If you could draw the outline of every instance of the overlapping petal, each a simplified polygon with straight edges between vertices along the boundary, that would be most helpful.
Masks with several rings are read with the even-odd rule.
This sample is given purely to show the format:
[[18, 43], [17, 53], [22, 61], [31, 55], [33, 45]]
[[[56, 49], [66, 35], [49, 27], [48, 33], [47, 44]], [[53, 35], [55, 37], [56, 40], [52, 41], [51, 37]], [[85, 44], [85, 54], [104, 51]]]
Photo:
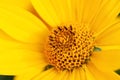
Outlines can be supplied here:
[[105, 28], [103, 27], [105, 27], [116, 21], [117, 15], [119, 14], [120, 10], [120, 1], [118, 0], [102, 0], [101, 4], [100, 2], [100, 7], [99, 7], [97, 12], [94, 16], [93, 21], [92, 19], [90, 26], [91, 24], [91, 30], [95, 32], [96, 33], [97, 33], [103, 29]]
[[[36, 69], [43, 70], [43, 69], [47, 64], [45, 61], [44, 57], [42, 53], [43, 53], [43, 47], [44, 43], [43, 43], [46, 38], [47, 34], [48, 34], [48, 30], [42, 22], [30, 13], [24, 10], [22, 10], [18, 8], [14, 8], [14, 9], [1, 6], [0, 9], [0, 18], [1, 16], [0, 25], [0, 60], [0, 65], [1, 63], [0, 70], [0, 74], [11, 74], [9, 75], [19, 74], [32, 67], [33, 67]], [[43, 35], [43, 32], [47, 33]]]
[[[17, 80], [31, 80], [29, 79], [38, 80], [52, 80], [58, 78], [58, 80], [62, 80], [60, 79], [67, 80], [79, 80], [77, 79], [86, 80], [97, 80], [95, 79], [102, 80], [119, 80], [120, 76], [119, 76], [113, 72], [115, 70], [120, 68], [119, 57], [120, 59], [120, 49], [119, 51], [120, 43], [120, 39], [118, 36], [120, 35], [119, 26], [120, 26], [119, 19], [116, 18], [120, 10], [120, 1], [118, 0], [92, 0], [94, 1], [88, 0], [55, 0], [57, 1], [51, 0], [31, 0], [32, 3], [35, 9], [38, 13], [40, 17], [40, 19], [36, 17], [32, 14], [26, 11], [16, 7], [7, 7], [0, 5], [0, 19], [1, 17], [0, 24], [0, 46], [1, 44], [0, 51], [0, 65], [1, 63], [0, 70], [0, 74], [7, 74], [16, 75], [18, 76], [14, 79]], [[45, 66], [48, 65], [45, 58], [44, 54], [44, 48], [46, 37], [48, 36], [50, 27], [55, 27], [61, 24], [65, 24], [70, 22], [73, 23], [81, 23], [90, 25], [88, 26], [91, 31], [95, 32], [95, 45], [100, 47], [103, 50], [100, 52], [96, 52], [92, 54], [92, 57], [90, 62], [86, 65], [82, 65], [82, 67], [74, 69], [73, 71], [67, 71], [65, 70], [61, 72], [58, 72], [53, 68], [44, 71]], [[111, 35], [111, 31], [113, 32]]]
[[[4, 6], [5, 7], [1, 6], [0, 9], [0, 18], [1, 16], [0, 24], [0, 28], [6, 33], [15, 39], [20, 41], [27, 42], [36, 43], [41, 41], [39, 40], [43, 40], [48, 33], [48, 30], [46, 26], [36, 17], [30, 13], [26, 11], [19, 8], [14, 8], [14, 6], [9, 8]], [[45, 32], [45, 34], [44, 35], [41, 33]]]
[[119, 63], [120, 57], [120, 50], [108, 50], [104, 51], [103, 49], [103, 51], [96, 53], [95, 52], [92, 56], [92, 61], [95, 65], [104, 70], [109, 69], [110, 70], [114, 70], [112, 71], [119, 69], [120, 67], [120, 61]]
[[100, 65], [99, 67], [92, 63], [89, 63], [87, 67], [88, 67], [88, 69], [95, 79], [96, 80], [96, 79], [99, 80], [109, 80], [107, 79], [112, 80], [119, 80], [120, 78], [120, 76], [111, 70], [105, 70], [101, 68], [100, 69]]
[[120, 45], [120, 37], [119, 39], [120, 31], [120, 20], [118, 19], [116, 19], [114, 23], [113, 21], [110, 25], [109, 23], [109, 26], [104, 27], [102, 31], [99, 31], [96, 37], [96, 45], [103, 46], [109, 46]]

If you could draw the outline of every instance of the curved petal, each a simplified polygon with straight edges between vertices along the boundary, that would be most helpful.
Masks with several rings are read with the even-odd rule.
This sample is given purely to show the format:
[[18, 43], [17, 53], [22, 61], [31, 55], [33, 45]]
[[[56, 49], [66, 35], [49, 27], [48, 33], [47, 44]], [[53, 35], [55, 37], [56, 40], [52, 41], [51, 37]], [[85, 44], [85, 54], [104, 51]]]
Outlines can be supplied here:
[[0, 70], [0, 74], [4, 74], [13, 75], [23, 73], [30, 68], [32, 68], [36, 70], [37, 68], [38, 72], [40, 69], [40, 71], [43, 70], [43, 69], [47, 64], [43, 53], [43, 49], [39, 49], [41, 48], [39, 47], [34, 44], [30, 44], [22, 43], [18, 41], [17, 41], [1, 30], [0, 31], [0, 46], [1, 44], [0, 51], [0, 65], [1, 63]]
[[88, 67], [89, 71], [91, 72], [95, 79], [96, 80], [119, 80], [120, 78], [120, 76], [116, 74], [116, 73], [112, 71], [104, 70], [101, 69], [96, 67], [94, 64], [90, 63], [89, 63], [87, 67]]
[[36, 11], [37, 11], [41, 18], [43, 18], [43, 20], [49, 24], [51, 26], [55, 26], [60, 23], [60, 20], [58, 16], [57, 17], [57, 13], [56, 13], [54, 8], [49, 0], [43, 1], [45, 0], [31, 0], [32, 3]]
[[[0, 24], [0, 28], [6, 33], [15, 39], [21, 41], [29, 43], [29, 42], [32, 43], [37, 43], [42, 41], [40, 40], [44, 41], [43, 38], [45, 38], [46, 35], [48, 35], [48, 30], [46, 26], [45, 28], [45, 26], [40, 20], [30, 13], [26, 11], [19, 8], [13, 7], [11, 6], [10, 8], [3, 6], [0, 5], [0, 18], [1, 16]], [[44, 32], [44, 36], [43, 34]]]
[[91, 60], [96, 66], [105, 70], [109, 69], [110, 70], [115, 70], [120, 69], [120, 61], [119, 63], [120, 59], [120, 50], [105, 50], [107, 51], [96, 52], [98, 53], [93, 53]]
[[96, 41], [96, 45], [106, 46], [110, 46], [114, 45], [112, 46], [116, 45], [120, 45], [120, 37], [119, 39], [120, 32], [120, 21], [116, 21], [116, 23], [112, 25], [108, 28], [105, 30], [104, 29], [104, 33], [103, 31], [98, 37], [97, 35]]
[[35, 15], [38, 16], [38, 15], [34, 9], [30, 1], [31, 0], [0, 0], [0, 5], [3, 5], [8, 7], [12, 6], [17, 7], [21, 7], [19, 8], [25, 9], [31, 12]]
[[120, 1], [118, 0], [102, 0], [100, 7], [99, 7], [97, 12], [93, 20], [90, 25], [91, 25], [91, 27], [92, 31], [96, 33], [103, 29], [104, 27], [109, 25], [110, 24], [114, 22], [114, 20], [116, 20], [118, 13], [119, 15], [120, 7]]
[[45, 0], [47, 1], [43, 0], [31, 0], [33, 5], [35, 9], [43, 20], [47, 22], [50, 26], [55, 27], [59, 25], [68, 23], [69, 22], [74, 22], [75, 20], [76, 13], [75, 15], [76, 9], [75, 11], [76, 7], [76, 2], [72, 0]]
[[45, 59], [45, 58], [42, 53], [38, 52], [32, 51], [25, 49], [19, 48], [21, 49], [9, 49], [5, 48], [7, 49], [0, 50], [0, 65], [1, 63], [0, 70], [0, 74], [5, 74], [12, 75], [19, 74], [32, 67], [39, 68], [40, 71], [43, 70], [43, 66], [44, 68], [47, 64], [46, 60]]
[[[0, 30], [0, 43], [1, 47], [0, 48], [0, 52], [3, 51], [7, 50], [8, 48], [8, 50], [13, 49], [11, 50], [16, 49], [24, 49], [37, 52], [40, 53], [44, 53], [44, 43], [41, 41], [45, 41], [43, 40], [39, 41], [42, 42], [37, 44], [33, 43], [25, 43], [18, 41], [11, 37], [2, 30]], [[8, 53], [5, 54], [8, 55]], [[41, 39], [42, 39], [42, 38], [41, 37]], [[2, 53], [1, 52], [1, 54], [2, 54]]]

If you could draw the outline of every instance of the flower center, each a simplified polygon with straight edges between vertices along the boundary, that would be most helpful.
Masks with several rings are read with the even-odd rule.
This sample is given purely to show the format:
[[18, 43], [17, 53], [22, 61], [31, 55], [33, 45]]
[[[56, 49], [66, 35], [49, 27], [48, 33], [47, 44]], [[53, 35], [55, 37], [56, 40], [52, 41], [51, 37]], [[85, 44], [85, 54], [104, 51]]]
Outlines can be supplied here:
[[88, 30], [86, 26], [75, 26], [72, 25], [68, 26], [60, 26], [52, 30], [48, 38], [45, 48], [46, 49], [45, 52], [47, 58], [50, 65], [54, 66], [57, 70], [65, 70], [65, 69], [69, 70], [73, 70], [75, 68], [82, 67], [82, 65], [87, 63], [89, 60], [94, 48], [93, 42], [93, 40], [94, 42], [92, 33]]

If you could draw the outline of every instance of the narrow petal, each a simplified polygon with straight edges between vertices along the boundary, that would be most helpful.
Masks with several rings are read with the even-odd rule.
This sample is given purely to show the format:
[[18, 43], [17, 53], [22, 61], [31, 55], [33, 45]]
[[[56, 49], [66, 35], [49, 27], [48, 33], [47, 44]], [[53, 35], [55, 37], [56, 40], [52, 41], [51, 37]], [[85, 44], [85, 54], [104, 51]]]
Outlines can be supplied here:
[[55, 80], [57, 77], [57, 80], [66, 80], [66, 76], [68, 76], [68, 73], [65, 69], [64, 71], [58, 72], [57, 72], [55, 77], [52, 79]]
[[[58, 0], [54, 1], [56, 0], [51, 0], [51, 3], [55, 9], [56, 13], [60, 19], [61, 23], [66, 23], [70, 22], [75, 21], [75, 9], [76, 5], [75, 7], [75, 1], [71, 0]], [[61, 4], [62, 4], [62, 5], [61, 6]]]
[[31, 68], [30, 68], [26, 70], [20, 74], [15, 76], [14, 80], [29, 80], [33, 79], [34, 80], [35, 75], [36, 76], [42, 72], [39, 68], [33, 67]]
[[78, 79], [80, 80], [81, 78], [80, 69], [78, 68], [77, 70], [76, 68], [74, 72], [76, 73], [75, 76], [75, 80], [79, 80]]
[[79, 69], [74, 69], [74, 71], [73, 72], [75, 73], [73, 73], [75, 78], [75, 80], [80, 80], [81, 75], [80, 74], [80, 69], [78, 68]]
[[86, 73], [84, 68], [75, 68], [77, 69], [73, 69], [73, 71], [69, 71], [68, 73], [69, 77], [68, 75], [67, 80], [86, 80]]
[[51, 69], [50, 69], [46, 71], [40, 73], [33, 78], [33, 80], [53, 80], [53, 78], [57, 75], [57, 71], [53, 68]]
[[88, 67], [89, 70], [93, 75], [95, 79], [96, 80], [96, 79], [99, 80], [119, 80], [120, 78], [120, 76], [116, 74], [116, 73], [111, 70], [111, 71], [106, 70], [102, 70], [102, 69], [96, 67], [93, 63], [89, 63], [87, 67]]
[[75, 80], [75, 76], [76, 72], [75, 74], [75, 68], [73, 71], [69, 72], [69, 80]]
[[31, 0], [34, 7], [42, 19], [47, 22], [50, 26], [55, 27], [58, 25], [65, 24], [72, 22], [72, 23], [76, 21], [76, 18], [78, 18], [76, 15], [76, 8], [77, 8], [76, 4], [77, 4], [76, 0], [72, 1], [74, 0], [45, 0], [47, 1], [41, 0]]
[[[96, 0], [98, 1], [94, 0], [92, 1], [90, 0], [77, 0], [77, 5], [74, 5], [78, 7], [76, 7], [77, 9], [77, 17], [79, 22], [86, 23], [91, 23], [92, 19], [94, 19], [94, 17], [99, 9], [100, 5], [102, 1], [103, 0]], [[104, 2], [105, 2], [105, 1], [104, 0]]]
[[[46, 34], [47, 35], [48, 34], [48, 30], [42, 22], [33, 15], [30, 13], [26, 11], [19, 8], [13, 7], [11, 6], [10, 8], [3, 6], [0, 5], [0, 15], [1, 19], [0, 23], [0, 27], [4, 32], [12, 37], [17, 40], [29, 43], [29, 42], [32, 43], [37, 43], [41, 41], [42, 39], [44, 42], [43, 37], [44, 39]], [[44, 35], [43, 34], [44, 31]]]
[[93, 75], [89, 70], [88, 67], [87, 68], [85, 64], [84, 69], [86, 77], [86, 80], [96, 80]]
[[82, 80], [86, 80], [86, 76], [85, 69], [83, 67], [79, 70], [80, 72], [80, 79]]
[[100, 31], [102, 29], [109, 24], [111, 24], [113, 21], [114, 23], [114, 21], [119, 13], [120, 9], [120, 1], [118, 0], [102, 0], [101, 6], [98, 8], [98, 11], [95, 16], [91, 24], [92, 31], [93, 29], [95, 33], [96, 31], [96, 33]]
[[[30, 69], [32, 70], [28, 70], [30, 71], [20, 75], [17, 75], [15, 78], [15, 80], [42, 80], [40, 79], [44, 80], [48, 80], [48, 79], [51, 80], [50, 78], [53, 77], [55, 76], [53, 75], [57, 75], [56, 74], [54, 69], [50, 69], [44, 72], [45, 71], [36, 70], [38, 71], [34, 70]], [[50, 75], [52, 76], [50, 77], [49, 74]], [[47, 77], [49, 76], [49, 78]], [[47, 78], [47, 79], [46, 79], [46, 78]]]
[[63, 77], [62, 79], [64, 80], [68, 80], [69, 76], [70, 76], [68, 71], [66, 71], [66, 73]]
[[103, 70], [107, 70], [107, 69], [111, 70], [115, 70], [120, 69], [120, 61], [119, 63], [120, 59], [120, 53], [119, 55], [120, 51], [120, 50], [106, 50], [104, 51], [93, 53], [91, 61], [98, 67], [102, 68]]
[[[60, 20], [59, 17], [58, 17], [56, 12], [53, 6], [49, 0], [43, 1], [45, 0], [31, 0], [32, 3], [35, 9], [43, 20], [51, 26], [56, 26], [56, 24], [60, 24]], [[55, 0], [55, 2], [56, 2], [56, 1]]]

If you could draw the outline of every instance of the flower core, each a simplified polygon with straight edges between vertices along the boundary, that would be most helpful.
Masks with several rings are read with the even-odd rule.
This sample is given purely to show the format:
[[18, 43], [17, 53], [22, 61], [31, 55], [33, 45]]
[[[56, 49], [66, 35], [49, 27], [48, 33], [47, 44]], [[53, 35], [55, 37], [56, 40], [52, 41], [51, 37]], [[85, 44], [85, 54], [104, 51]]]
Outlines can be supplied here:
[[94, 48], [93, 41], [94, 41], [93, 38], [93, 34], [88, 30], [86, 26], [77, 26], [72, 25], [68, 26], [59, 26], [51, 31], [51, 32], [48, 38], [45, 48], [46, 49], [45, 52], [47, 58], [50, 65], [54, 66], [58, 71], [67, 69], [68, 70], [73, 70], [75, 68], [81, 67], [82, 65], [87, 63], [89, 60]]

